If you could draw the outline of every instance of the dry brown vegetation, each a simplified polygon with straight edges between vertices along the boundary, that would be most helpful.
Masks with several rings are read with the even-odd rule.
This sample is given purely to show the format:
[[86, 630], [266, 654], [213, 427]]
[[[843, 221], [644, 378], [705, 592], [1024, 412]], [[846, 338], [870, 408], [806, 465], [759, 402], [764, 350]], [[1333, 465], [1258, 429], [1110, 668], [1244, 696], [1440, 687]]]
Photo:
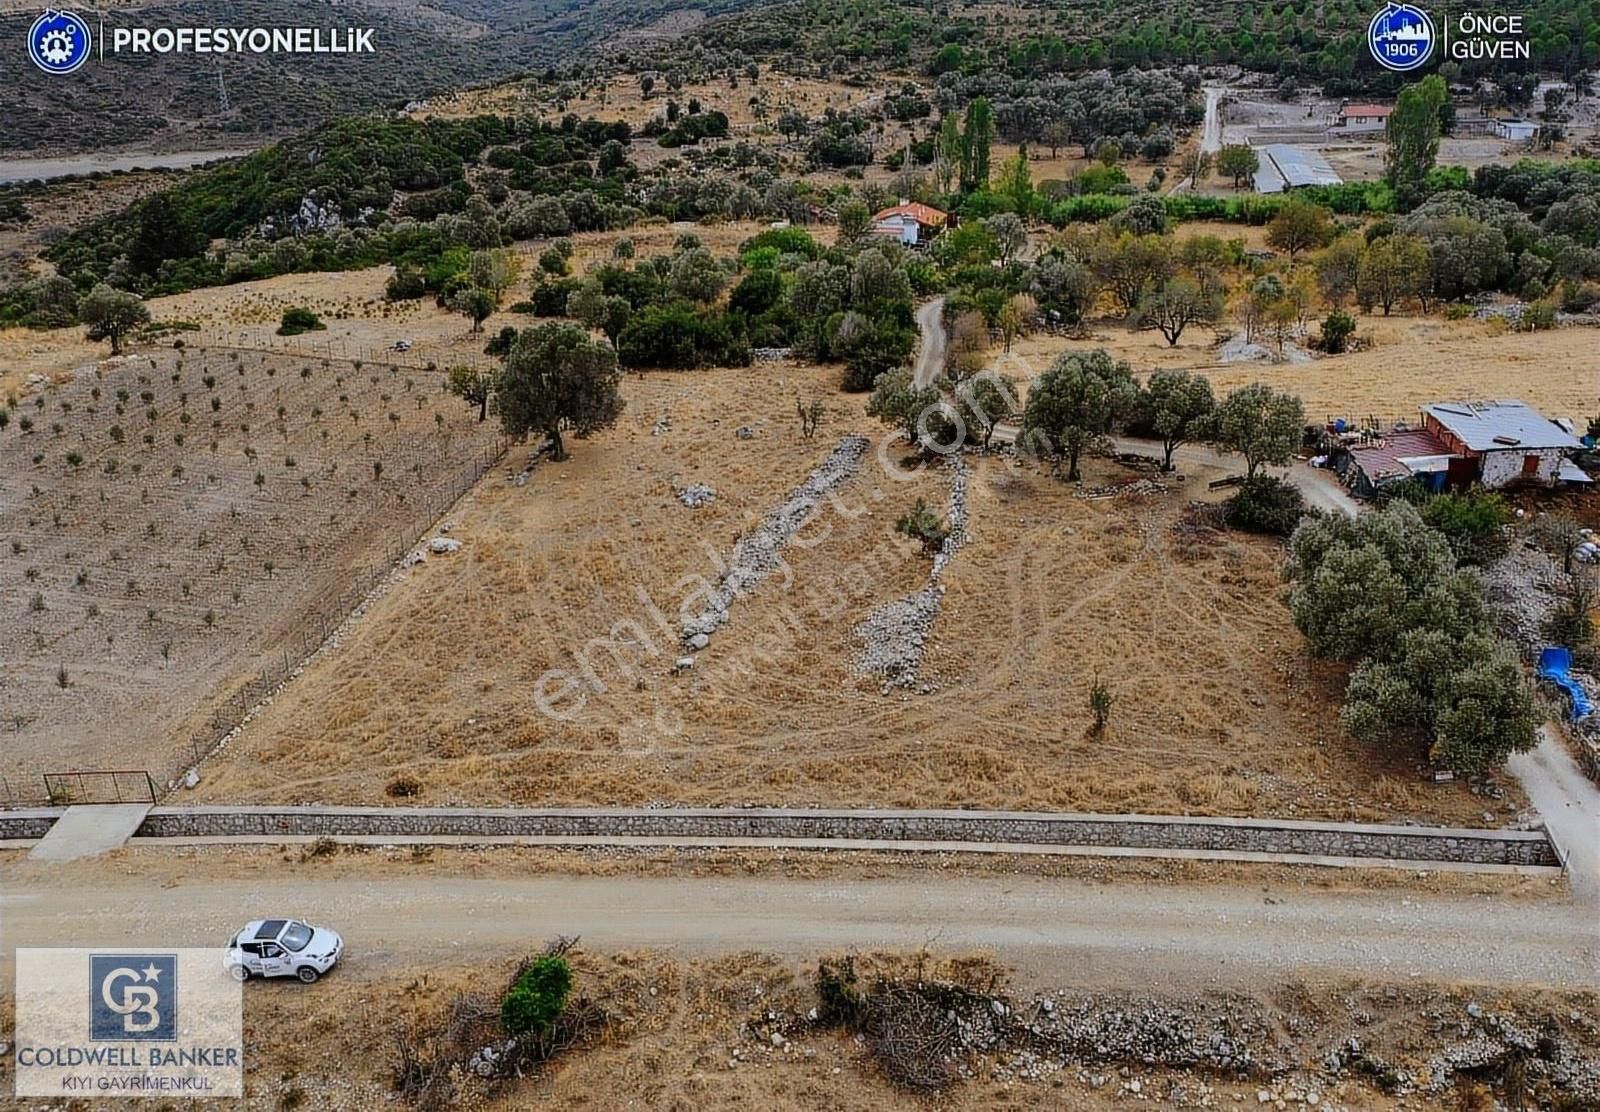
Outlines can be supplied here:
[[[676, 610], [740, 531], [789, 492], [844, 432], [865, 426], [858, 399], [835, 395], [836, 369], [773, 365], [631, 380], [623, 425], [581, 446], [569, 465], [540, 465], [526, 486], [487, 481], [453, 514], [466, 548], [459, 559], [427, 565], [376, 605], [339, 651], [316, 662], [211, 768], [199, 794], [209, 799], [378, 802], [400, 769], [421, 783], [420, 803], [644, 804], [653, 801], [1027, 808], [1481, 821], [1483, 802], [1461, 787], [1424, 787], [1415, 762], [1385, 758], [1343, 736], [1335, 718], [1340, 676], [1310, 662], [1279, 598], [1277, 547], [1227, 534], [1202, 547], [1172, 534], [1186, 499], [1205, 489], [1199, 477], [1160, 499], [1085, 501], [1048, 475], [998, 459], [980, 461], [972, 488], [972, 539], [945, 577], [948, 591], [924, 668], [929, 694], [887, 694], [852, 670], [853, 628], [870, 608], [919, 587], [927, 565], [896, 537], [891, 524], [918, 497], [943, 505], [945, 480], [937, 470], [897, 483], [871, 462], [789, 556], [792, 584], [778, 576], [732, 607], [733, 620], [689, 671], [674, 675]], [[538, 711], [534, 684], [551, 667], [579, 674], [585, 659], [603, 686], [566, 722]], [[1107, 737], [1088, 737], [1087, 689], [1098, 671], [1118, 698]], [[817, 441], [799, 440], [795, 396], [827, 398], [830, 411]], [[673, 488], [710, 482], [719, 498], [698, 512], [677, 504]], [[1096, 462], [1086, 477], [1090, 485], [1117, 479], [1122, 469]], [[605, 643], [618, 637], [644, 644], [631, 654]], [[669, 629], [659, 625], [638, 590], [665, 613]], [[662, 415], [671, 429], [650, 435]]]
[[1583, 418], [1596, 412], [1600, 383], [1594, 368], [1595, 331], [1579, 327], [1539, 333], [1512, 333], [1495, 322], [1447, 321], [1438, 316], [1398, 315], [1391, 317], [1358, 315], [1356, 335], [1370, 345], [1362, 350], [1300, 364], [1219, 363], [1212, 333], [1190, 329], [1172, 348], [1155, 332], [1134, 332], [1113, 321], [1094, 321], [1086, 338], [1072, 339], [1042, 334], [1019, 341], [1014, 351], [1021, 362], [1007, 371], [1040, 374], [1062, 351], [1104, 348], [1142, 373], [1160, 368], [1201, 370], [1220, 394], [1258, 380], [1301, 396], [1309, 419], [1344, 417], [1416, 418], [1421, 405], [1442, 400], [1520, 398], [1551, 416]]
[[[491, 1089], [470, 1083], [471, 1107], [487, 1109], [618, 1107], [721, 1109], [924, 1109], [929, 1099], [893, 1086], [871, 1049], [843, 1030], [814, 1023], [816, 962], [756, 952], [690, 958], [652, 950], [593, 952], [573, 951], [574, 1000], [609, 1017], [604, 1028], [535, 1074]], [[1438, 1099], [1438, 1107], [1486, 1107], [1487, 1090], [1473, 1078], [1437, 1095], [1388, 1098], [1353, 1071], [1341, 1079], [1318, 1077], [1314, 1064], [1354, 1030], [1369, 1053], [1406, 1068], [1419, 1069], [1451, 1041], [1453, 1026], [1432, 1017], [1461, 1018], [1469, 1001], [1492, 1013], [1528, 1017], [1559, 1014], [1565, 1043], [1578, 1053], [1592, 1053], [1595, 994], [1458, 989], [1441, 985], [1298, 980], [1247, 994], [1209, 992], [1183, 999], [1136, 991], [1097, 997], [1038, 978], [1016, 979], [986, 955], [855, 954], [863, 975], [971, 986], [980, 993], [999, 985], [1033, 1014], [1046, 996], [1054, 1009], [1168, 1007], [1240, 1017], [1252, 1045], [1269, 1044], [1280, 1069], [1304, 1069], [1301, 1083], [1188, 1071], [1113, 1061], [1058, 1065], [1004, 1051], [968, 1058], [970, 1074], [937, 1098], [941, 1109], [1122, 1108], [1135, 1096], [1123, 1087], [1132, 1076], [1146, 1099], [1197, 1108], [1204, 1092], [1211, 1107], [1254, 1106], [1263, 1085], [1285, 1095], [1314, 1088], [1326, 1106], [1377, 1112]], [[247, 1060], [245, 1107], [357, 1109], [391, 1106], [397, 1029], [433, 1026], [464, 996], [489, 994], [501, 986], [520, 955], [509, 954], [501, 962], [438, 965], [368, 976], [342, 971], [309, 991], [285, 982], [255, 983], [246, 987], [244, 1032]], [[0, 993], [0, 1021], [10, 1028], [15, 1000]], [[0, 1084], [10, 1085], [10, 1056], [0, 1060]]]

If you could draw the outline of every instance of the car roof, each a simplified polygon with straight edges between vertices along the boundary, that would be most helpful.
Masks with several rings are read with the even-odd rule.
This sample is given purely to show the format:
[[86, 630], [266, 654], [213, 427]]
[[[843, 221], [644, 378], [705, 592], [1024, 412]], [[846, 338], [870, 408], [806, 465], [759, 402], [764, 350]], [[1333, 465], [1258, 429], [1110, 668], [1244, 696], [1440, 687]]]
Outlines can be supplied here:
[[248, 926], [246, 929], [252, 939], [257, 941], [268, 940], [275, 940], [283, 933], [289, 922], [285, 919], [268, 919], [256, 924], [250, 924], [256, 928], [252, 932]]

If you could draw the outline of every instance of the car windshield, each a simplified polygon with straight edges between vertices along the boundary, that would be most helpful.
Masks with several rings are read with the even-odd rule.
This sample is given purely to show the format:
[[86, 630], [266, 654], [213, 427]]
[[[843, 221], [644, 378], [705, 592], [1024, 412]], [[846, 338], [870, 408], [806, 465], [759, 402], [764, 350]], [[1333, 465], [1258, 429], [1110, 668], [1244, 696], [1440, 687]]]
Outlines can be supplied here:
[[303, 950], [311, 939], [313, 933], [311, 928], [305, 924], [297, 922], [291, 922], [286, 928], [278, 940], [281, 945], [292, 952], [299, 952]]

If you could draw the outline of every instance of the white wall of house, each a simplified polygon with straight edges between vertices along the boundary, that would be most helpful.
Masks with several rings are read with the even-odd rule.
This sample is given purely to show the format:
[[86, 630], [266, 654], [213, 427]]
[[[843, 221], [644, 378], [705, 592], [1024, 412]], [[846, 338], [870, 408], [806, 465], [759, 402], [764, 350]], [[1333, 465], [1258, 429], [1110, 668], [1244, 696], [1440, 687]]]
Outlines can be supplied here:
[[1562, 450], [1554, 448], [1542, 449], [1507, 448], [1485, 452], [1482, 457], [1481, 482], [1485, 488], [1499, 488], [1524, 477], [1524, 461], [1527, 456], [1538, 456], [1538, 469], [1534, 477], [1543, 482], [1554, 482], [1563, 455]]
[[897, 215], [880, 222], [877, 227], [885, 231], [893, 229], [902, 244], [913, 246], [917, 245], [919, 241], [919, 226], [916, 220], [908, 215]]

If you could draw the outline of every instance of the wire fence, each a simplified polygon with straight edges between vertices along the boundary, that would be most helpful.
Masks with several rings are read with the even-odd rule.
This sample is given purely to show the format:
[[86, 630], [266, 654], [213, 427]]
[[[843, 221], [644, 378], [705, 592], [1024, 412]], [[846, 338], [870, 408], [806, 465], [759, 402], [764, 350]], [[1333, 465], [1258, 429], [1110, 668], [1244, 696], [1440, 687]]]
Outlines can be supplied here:
[[409, 526], [387, 544], [381, 557], [360, 568], [337, 592], [330, 591], [312, 602], [302, 614], [297, 629], [287, 635], [258, 673], [243, 683], [188, 736], [177, 760], [156, 780], [160, 791], [179, 785], [187, 772], [216, 750], [245, 717], [328, 641], [364, 600], [379, 586], [443, 516], [501, 459], [512, 443], [504, 438], [478, 454], [448, 486], [436, 489], [418, 505]]

